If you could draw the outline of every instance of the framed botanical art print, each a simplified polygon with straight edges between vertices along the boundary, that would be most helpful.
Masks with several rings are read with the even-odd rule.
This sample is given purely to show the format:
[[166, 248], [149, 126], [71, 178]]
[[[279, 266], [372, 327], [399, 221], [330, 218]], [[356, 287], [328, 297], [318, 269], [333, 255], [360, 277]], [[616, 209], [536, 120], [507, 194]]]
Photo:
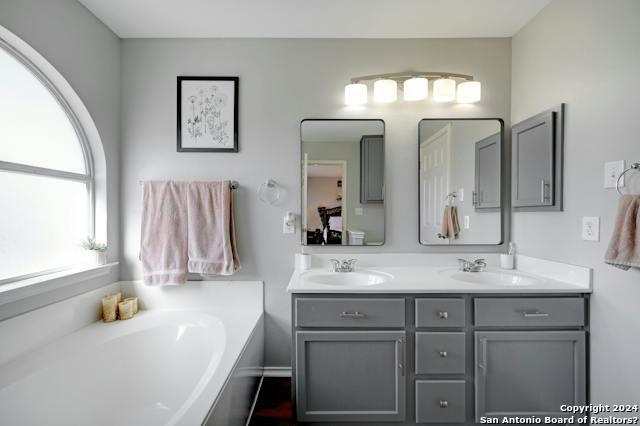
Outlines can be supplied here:
[[177, 76], [177, 151], [182, 152], [238, 152], [238, 107], [239, 77], [207, 77]]

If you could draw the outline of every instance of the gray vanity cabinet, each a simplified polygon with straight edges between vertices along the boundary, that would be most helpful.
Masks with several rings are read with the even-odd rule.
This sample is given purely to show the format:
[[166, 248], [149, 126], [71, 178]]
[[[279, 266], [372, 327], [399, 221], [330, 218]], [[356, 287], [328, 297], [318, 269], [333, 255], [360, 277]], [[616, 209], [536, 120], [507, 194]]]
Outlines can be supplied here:
[[298, 331], [295, 337], [296, 345], [297, 417], [299, 421], [320, 422], [357, 421], [362, 422], [403, 421], [405, 416], [405, 370], [404, 360], [406, 335], [404, 331]]
[[318, 426], [334, 426], [357, 422], [373, 425], [434, 425], [455, 424], [469, 426], [491, 417], [501, 423], [505, 418], [537, 416], [564, 416], [559, 410], [562, 404], [582, 405], [587, 403], [588, 374], [587, 370], [588, 294], [451, 294], [441, 293], [419, 294], [293, 294], [292, 301], [293, 348], [292, 395], [297, 422]]
[[512, 129], [512, 205], [515, 211], [562, 210], [563, 124], [563, 116], [564, 104], [556, 108], [541, 113], [514, 125]]
[[360, 149], [360, 155], [361, 159], [360, 164], [360, 203], [382, 203], [384, 198], [384, 137], [381, 135], [366, 135], [361, 138]]
[[473, 196], [473, 203], [476, 210], [489, 209], [496, 209], [500, 207], [501, 185], [501, 166], [500, 162], [501, 154], [501, 134], [497, 133], [486, 138], [480, 141], [475, 143], [475, 186]]
[[483, 331], [475, 333], [476, 365], [476, 389], [475, 393], [476, 407], [476, 421], [480, 422], [480, 417], [527, 416], [533, 415], [542, 416], [547, 415], [560, 417], [564, 415], [559, 409], [562, 404], [577, 405], [584, 405], [586, 400], [585, 331]]

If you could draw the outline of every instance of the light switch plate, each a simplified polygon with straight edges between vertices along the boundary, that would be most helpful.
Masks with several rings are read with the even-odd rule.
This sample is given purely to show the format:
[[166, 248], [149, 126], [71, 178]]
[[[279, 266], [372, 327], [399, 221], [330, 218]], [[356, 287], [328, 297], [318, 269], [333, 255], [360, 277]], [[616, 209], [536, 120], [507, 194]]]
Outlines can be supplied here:
[[468, 216], [464, 216], [463, 219], [463, 225], [464, 229], [469, 229], [470, 225], [470, 217]]
[[582, 240], [589, 241], [599, 241], [600, 237], [600, 219], [597, 215], [596, 217], [583, 217], [582, 222]]
[[356, 207], [355, 210], [355, 215], [358, 216], [362, 216], [363, 214], [363, 208], [359, 207]]
[[[618, 177], [622, 174], [625, 168], [625, 160], [620, 160], [618, 161], [606, 162], [604, 168], [604, 188], [615, 188]], [[620, 185], [624, 187], [624, 176], [620, 181]]]
[[287, 212], [283, 218], [283, 233], [286, 234], [291, 234], [295, 233], [296, 224], [296, 220], [295, 215], [291, 212]]

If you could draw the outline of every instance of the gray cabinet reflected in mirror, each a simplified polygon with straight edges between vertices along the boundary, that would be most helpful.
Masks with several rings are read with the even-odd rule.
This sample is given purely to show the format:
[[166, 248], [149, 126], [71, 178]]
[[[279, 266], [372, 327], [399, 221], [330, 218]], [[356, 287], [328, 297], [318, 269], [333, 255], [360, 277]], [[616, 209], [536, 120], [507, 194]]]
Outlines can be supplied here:
[[419, 242], [424, 245], [500, 245], [503, 241], [503, 198], [504, 188], [502, 163], [504, 158], [503, 123], [501, 119], [422, 119], [419, 124]]
[[301, 122], [301, 155], [302, 245], [382, 245], [384, 241], [385, 214], [384, 207], [384, 159], [385, 128], [383, 120], [365, 119], [361, 120], [337, 119], [306, 119]]

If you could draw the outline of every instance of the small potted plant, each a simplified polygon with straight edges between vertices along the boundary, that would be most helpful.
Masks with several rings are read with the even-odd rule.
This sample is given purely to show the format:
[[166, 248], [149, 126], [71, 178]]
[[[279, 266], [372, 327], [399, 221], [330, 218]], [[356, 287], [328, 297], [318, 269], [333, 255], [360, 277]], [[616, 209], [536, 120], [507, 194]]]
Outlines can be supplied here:
[[97, 265], [106, 265], [106, 256], [107, 244], [97, 243], [95, 239], [88, 236], [82, 243], [82, 248], [93, 253], [94, 258], [93, 262]]

